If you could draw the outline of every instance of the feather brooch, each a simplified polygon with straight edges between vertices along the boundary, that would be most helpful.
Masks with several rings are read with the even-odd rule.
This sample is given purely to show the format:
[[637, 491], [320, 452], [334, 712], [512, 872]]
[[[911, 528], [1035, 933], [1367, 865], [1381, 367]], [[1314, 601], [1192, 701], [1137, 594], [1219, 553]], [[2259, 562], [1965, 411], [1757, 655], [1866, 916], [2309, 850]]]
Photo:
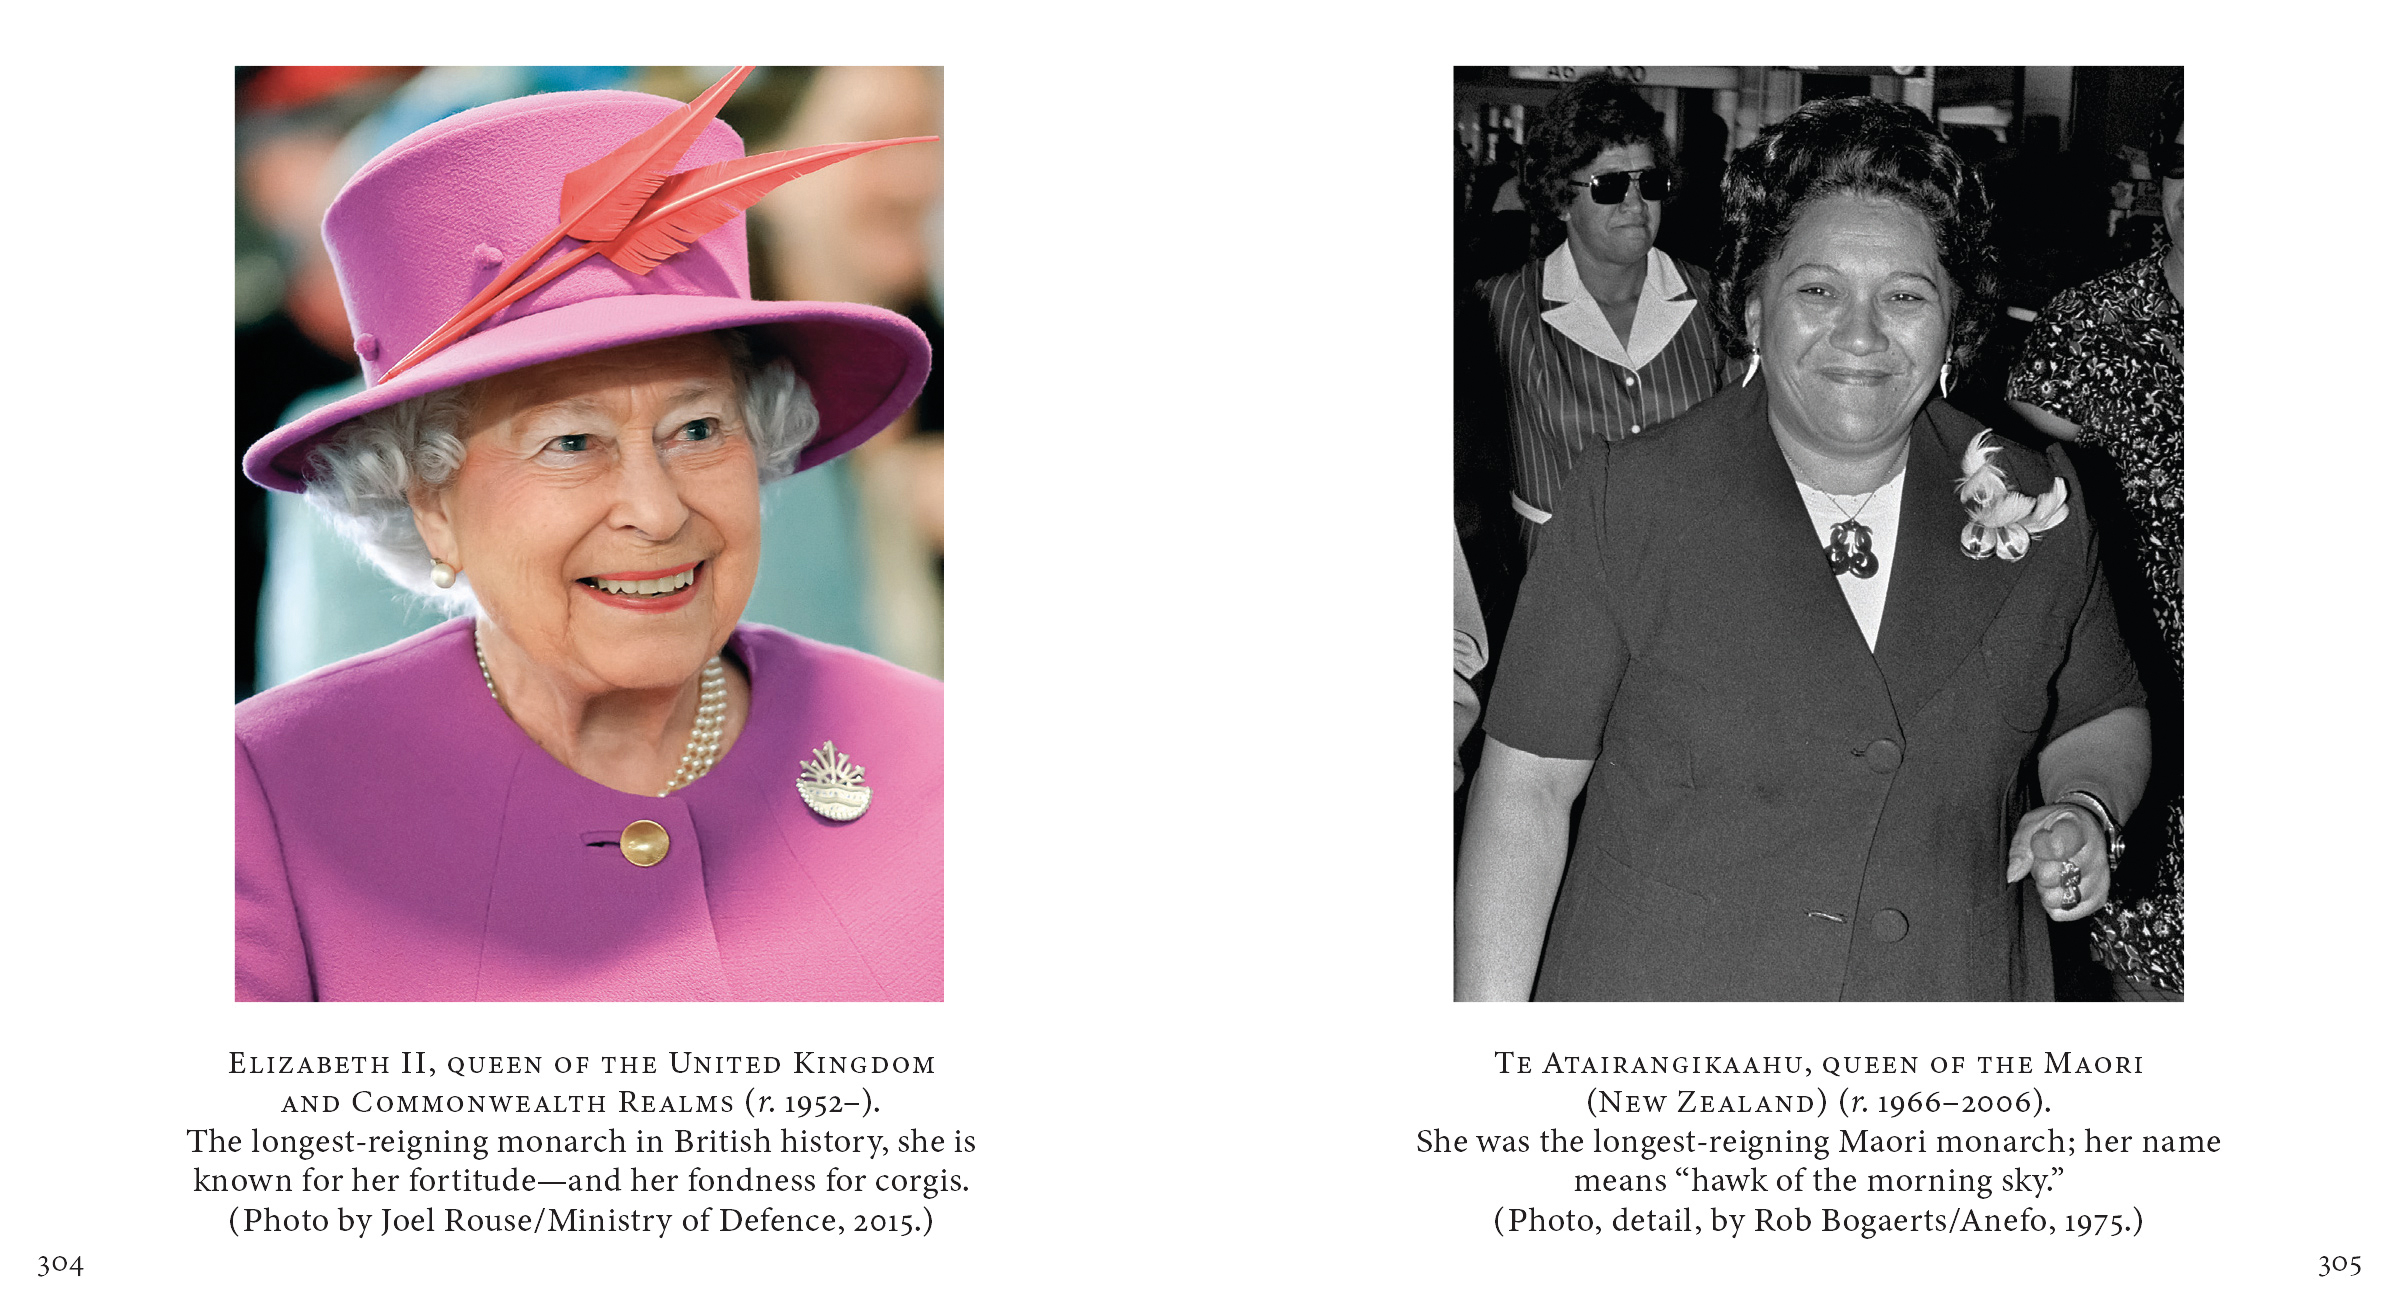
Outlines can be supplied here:
[[1961, 533], [1962, 549], [1969, 558], [1980, 559], [1994, 555], [2007, 562], [2022, 559], [2035, 537], [2065, 521], [2068, 511], [2065, 479], [2053, 475], [2050, 488], [2037, 497], [2014, 489], [2000, 460], [2001, 447], [1988, 428], [1971, 440], [1962, 463], [1963, 477], [1958, 480], [1958, 497], [1969, 518]]

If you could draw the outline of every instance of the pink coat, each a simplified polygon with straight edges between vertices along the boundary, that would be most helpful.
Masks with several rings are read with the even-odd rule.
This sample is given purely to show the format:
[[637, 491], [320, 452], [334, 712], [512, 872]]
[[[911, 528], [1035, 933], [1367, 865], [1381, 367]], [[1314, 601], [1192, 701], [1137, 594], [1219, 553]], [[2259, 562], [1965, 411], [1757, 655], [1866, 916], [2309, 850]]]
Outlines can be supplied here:
[[[237, 706], [236, 998], [246, 1000], [939, 1000], [942, 996], [942, 691], [939, 683], [858, 653], [745, 624], [730, 643], [752, 680], [752, 708], [738, 740], [708, 776], [664, 799], [622, 793], [574, 774], [529, 739], [489, 697], [476, 663], [469, 621], [460, 620], [259, 695]], [[862, 770], [873, 800], [857, 820], [830, 822], [808, 808], [795, 783], [827, 740]], [[656, 821], [670, 836], [665, 858], [647, 869], [628, 862], [617, 841], [634, 820]]]

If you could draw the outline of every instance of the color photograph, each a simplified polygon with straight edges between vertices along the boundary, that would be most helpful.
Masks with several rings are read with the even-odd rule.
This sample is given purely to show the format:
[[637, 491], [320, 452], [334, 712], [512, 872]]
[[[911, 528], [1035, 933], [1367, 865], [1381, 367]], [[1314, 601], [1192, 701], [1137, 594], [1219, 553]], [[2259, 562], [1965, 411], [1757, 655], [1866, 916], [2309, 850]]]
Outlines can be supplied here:
[[237, 681], [236, 998], [248, 1000], [939, 1000], [942, 996], [941, 398], [938, 386], [941, 73], [936, 69], [282, 68], [237, 69], [240, 275]]

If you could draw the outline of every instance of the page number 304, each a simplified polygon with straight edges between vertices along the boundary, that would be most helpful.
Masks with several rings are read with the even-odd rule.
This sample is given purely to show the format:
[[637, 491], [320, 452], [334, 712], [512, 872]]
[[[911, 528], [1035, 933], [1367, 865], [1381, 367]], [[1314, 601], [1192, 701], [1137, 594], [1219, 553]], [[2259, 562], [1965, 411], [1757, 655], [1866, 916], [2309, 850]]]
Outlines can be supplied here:
[[80, 1276], [84, 1270], [80, 1256], [71, 1257], [61, 1256], [40, 1256], [38, 1260], [39, 1268], [37, 1275], [44, 1277], [55, 1274], [68, 1273]]

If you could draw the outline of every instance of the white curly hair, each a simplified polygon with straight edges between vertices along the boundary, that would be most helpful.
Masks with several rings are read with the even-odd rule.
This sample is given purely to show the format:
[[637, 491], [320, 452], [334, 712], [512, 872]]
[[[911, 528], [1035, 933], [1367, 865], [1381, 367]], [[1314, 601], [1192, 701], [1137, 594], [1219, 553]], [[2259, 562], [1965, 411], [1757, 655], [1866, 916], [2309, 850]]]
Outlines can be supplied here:
[[[448, 590], [435, 588], [430, 576], [433, 559], [416, 526], [408, 498], [413, 487], [440, 489], [455, 475], [465, 454], [464, 428], [474, 386], [471, 382], [402, 401], [345, 423], [310, 453], [304, 478], [306, 500], [395, 583], [456, 613], [472, 610], [476, 602], [465, 580]], [[762, 355], [749, 332], [736, 329], [713, 332], [733, 367], [761, 485], [790, 474], [802, 449], [817, 436], [820, 419], [807, 384], [781, 354]]]

